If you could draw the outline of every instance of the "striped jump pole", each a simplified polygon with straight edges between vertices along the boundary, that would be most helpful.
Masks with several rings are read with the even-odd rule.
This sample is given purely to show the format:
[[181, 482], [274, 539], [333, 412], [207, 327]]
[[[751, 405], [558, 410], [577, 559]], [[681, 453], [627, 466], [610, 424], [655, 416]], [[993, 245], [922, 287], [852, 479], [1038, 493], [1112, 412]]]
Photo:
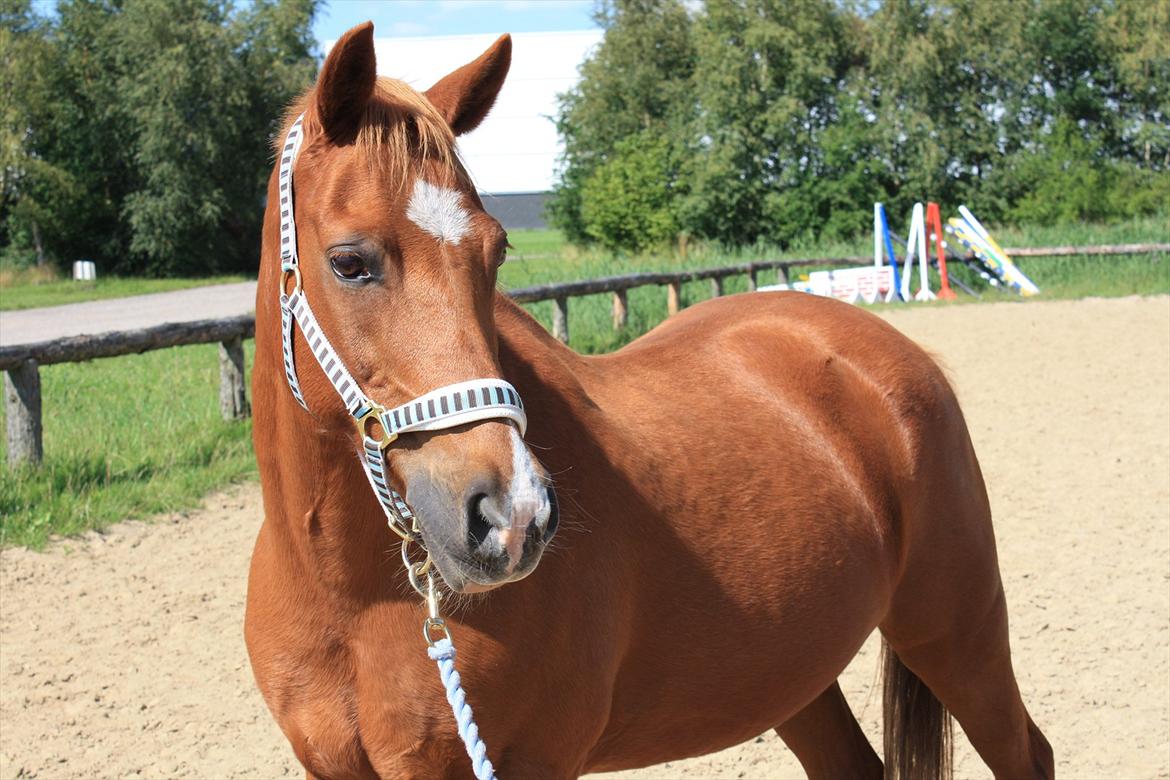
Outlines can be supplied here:
[[[919, 270], [919, 289], [913, 299], [921, 302], [933, 300], [935, 296], [929, 286], [929, 260], [927, 251], [926, 231], [923, 204], [917, 201], [913, 207], [910, 240], [913, 244], [912, 250], [908, 252], [908, 264], [913, 255], [917, 255]], [[904, 284], [908, 290], [911, 270], [908, 268]]]
[[936, 297], [941, 300], [955, 300], [957, 296], [950, 286], [946, 262], [946, 254], [943, 243], [943, 235], [940, 208], [936, 202], [928, 202], [926, 212], [926, 220], [928, 229], [933, 234], [940, 278], [940, 289]]
[[883, 204], [877, 202], [875, 209], [880, 218], [882, 234], [886, 251], [889, 257], [891, 269], [891, 285], [884, 302], [889, 302], [900, 299], [900, 285], [897, 258], [894, 251], [888, 223], [888, 216]]

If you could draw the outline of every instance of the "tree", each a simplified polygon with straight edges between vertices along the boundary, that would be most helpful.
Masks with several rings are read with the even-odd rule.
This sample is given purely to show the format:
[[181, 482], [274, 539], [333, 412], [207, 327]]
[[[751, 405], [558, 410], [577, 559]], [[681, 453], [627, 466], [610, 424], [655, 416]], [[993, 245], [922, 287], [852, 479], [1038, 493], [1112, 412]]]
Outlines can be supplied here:
[[[195, 275], [256, 268], [265, 181], [271, 157], [269, 142], [284, 109], [294, 94], [310, 83], [316, 66], [310, 27], [316, 0], [256, 0], [241, 10], [215, 0], [61, 0], [55, 19], [22, 32], [48, 53], [43, 86], [29, 100], [26, 137], [29, 154], [67, 174], [72, 185], [53, 207], [60, 223], [44, 243], [61, 262], [87, 256], [112, 272]], [[25, 193], [8, 208], [8, 223], [27, 221], [29, 195]], [[9, 240], [19, 240], [21, 232], [9, 230]]]
[[1107, 14], [1101, 32], [1105, 39], [1104, 46], [1113, 52], [1120, 94], [1118, 103], [1125, 111], [1122, 135], [1129, 147], [1129, 155], [1147, 169], [1165, 171], [1170, 169], [1170, 34], [1170, 3], [1145, 0], [1117, 0], [1112, 12]]
[[668, 141], [660, 136], [638, 134], [619, 141], [605, 163], [594, 169], [582, 188], [582, 220], [590, 237], [609, 249], [638, 251], [670, 242], [678, 233], [678, 223], [675, 212], [677, 199], [672, 189], [677, 181], [677, 165]]
[[132, 230], [131, 253], [151, 259], [150, 271], [162, 274], [220, 271], [240, 268], [240, 259], [255, 257], [271, 133], [289, 97], [312, 76], [307, 42], [299, 44], [302, 68], [275, 70], [280, 81], [270, 85], [270, 65], [285, 66], [271, 38], [296, 47], [298, 37], [280, 26], [289, 22], [307, 38], [310, 4], [300, 3], [301, 13], [288, 14], [271, 5], [258, 4], [248, 13], [229, 19], [224, 8], [201, 0], [166, 1], [128, 4], [120, 19], [118, 48], [123, 75], [119, 85], [123, 109], [136, 118], [133, 127], [134, 160], [141, 185], [126, 198], [122, 211]]
[[831, 0], [710, 0], [696, 24], [698, 63], [695, 73], [696, 93], [700, 106], [695, 132], [698, 151], [690, 160], [691, 193], [683, 207], [683, 221], [695, 234], [731, 244], [751, 243], [762, 240], [785, 244], [825, 214], [810, 213], [793, 222], [793, 208], [792, 193], [819, 179], [823, 158], [820, 148], [821, 133], [838, 119], [837, 98], [852, 59], [846, 33], [845, 13]]
[[679, 0], [603, 0], [594, 16], [605, 31], [604, 41], [581, 68], [582, 79], [576, 87], [560, 97], [557, 127], [565, 146], [562, 172], [549, 208], [551, 220], [573, 241], [587, 242], [593, 239], [583, 216], [585, 184], [597, 169], [608, 163], [623, 140], [641, 133], [643, 138], [657, 138], [672, 147], [687, 140], [683, 129], [693, 116], [695, 106], [692, 79], [696, 56], [691, 36], [691, 19]]
[[59, 231], [62, 204], [69, 202], [77, 188], [69, 172], [46, 160], [33, 149], [30, 129], [37, 121], [32, 107], [44, 104], [50, 96], [47, 83], [51, 67], [51, 53], [43, 36], [44, 20], [34, 14], [28, 0], [5, 0], [0, 6], [0, 128], [0, 229], [6, 246], [11, 246], [14, 237], [34, 254], [36, 265], [45, 265], [47, 260], [43, 235]]

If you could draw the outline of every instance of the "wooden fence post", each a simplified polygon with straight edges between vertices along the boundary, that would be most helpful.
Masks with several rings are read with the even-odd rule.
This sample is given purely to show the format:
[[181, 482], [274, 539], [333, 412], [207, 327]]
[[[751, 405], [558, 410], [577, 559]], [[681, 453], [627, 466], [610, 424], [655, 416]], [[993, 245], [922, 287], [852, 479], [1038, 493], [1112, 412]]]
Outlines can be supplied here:
[[627, 291], [624, 289], [614, 291], [612, 313], [613, 329], [616, 331], [623, 329], [626, 325], [628, 320], [628, 304]]
[[789, 266], [785, 265], [778, 266], [778, 281], [786, 285], [790, 285], [789, 270]]
[[711, 277], [712, 297], [716, 298], [722, 296], [724, 291], [723, 277]]
[[758, 282], [757, 278], [758, 272], [754, 265], [750, 265], [748, 272], [748, 289], [753, 292], [757, 290]]
[[568, 297], [558, 297], [554, 299], [553, 322], [552, 332], [555, 338], [566, 344], [569, 342], [568, 311]]
[[27, 359], [5, 372], [5, 401], [8, 462], [10, 467], [25, 462], [35, 465], [41, 463], [43, 456], [41, 387], [38, 366], [35, 360]]
[[237, 336], [219, 343], [220, 387], [219, 397], [221, 414], [225, 420], [238, 420], [246, 418], [251, 413], [246, 394], [244, 360], [244, 352], [241, 338]]
[[676, 281], [667, 283], [667, 310], [668, 316], [672, 316], [678, 313], [680, 304], [680, 283]]

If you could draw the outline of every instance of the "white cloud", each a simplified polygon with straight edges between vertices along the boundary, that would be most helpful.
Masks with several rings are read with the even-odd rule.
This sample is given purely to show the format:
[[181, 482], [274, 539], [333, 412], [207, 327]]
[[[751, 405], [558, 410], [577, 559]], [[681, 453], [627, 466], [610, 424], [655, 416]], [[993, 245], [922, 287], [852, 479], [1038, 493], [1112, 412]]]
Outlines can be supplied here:
[[511, 12], [520, 12], [539, 8], [555, 7], [563, 9], [584, 6], [592, 7], [590, 0], [503, 0], [502, 4], [503, 10]]

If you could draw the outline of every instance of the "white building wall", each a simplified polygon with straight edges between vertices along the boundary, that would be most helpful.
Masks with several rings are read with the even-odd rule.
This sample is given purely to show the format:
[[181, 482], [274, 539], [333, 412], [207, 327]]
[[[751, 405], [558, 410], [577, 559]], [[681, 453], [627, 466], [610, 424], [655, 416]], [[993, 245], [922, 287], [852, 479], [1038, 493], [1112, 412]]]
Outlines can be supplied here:
[[[602, 39], [602, 30], [565, 32], [523, 33], [513, 34], [513, 59], [510, 73], [491, 113], [480, 127], [458, 141], [462, 157], [481, 191], [496, 194], [550, 191], [561, 147], [555, 129], [556, 95], [570, 89], [579, 80], [578, 66]], [[498, 38], [495, 34], [423, 37], [375, 38], [378, 74], [398, 78], [423, 91], [452, 70], [478, 57]]]

